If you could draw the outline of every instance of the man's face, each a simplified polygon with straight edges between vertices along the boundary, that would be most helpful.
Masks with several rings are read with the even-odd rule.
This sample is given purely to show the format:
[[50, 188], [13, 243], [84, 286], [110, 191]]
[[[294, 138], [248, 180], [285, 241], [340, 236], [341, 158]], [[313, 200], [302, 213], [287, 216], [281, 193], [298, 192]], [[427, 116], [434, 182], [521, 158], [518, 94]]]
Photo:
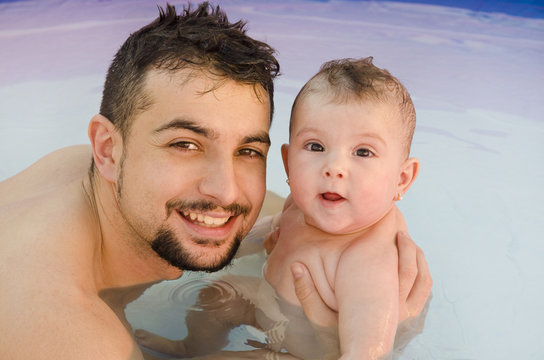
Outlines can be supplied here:
[[147, 76], [145, 90], [152, 100], [152, 105], [134, 119], [127, 137], [118, 176], [118, 204], [126, 223], [129, 237], [145, 250], [150, 244], [156, 253], [171, 264], [183, 270], [217, 270], [230, 262], [241, 240], [253, 226], [263, 202], [266, 185], [266, 158], [270, 144], [268, 135], [270, 110], [267, 94], [262, 89], [258, 98], [253, 86], [240, 84], [230, 80], [224, 81], [216, 90], [208, 91], [218, 84], [206, 74], [186, 78], [187, 69], [174, 75], [152, 70]]

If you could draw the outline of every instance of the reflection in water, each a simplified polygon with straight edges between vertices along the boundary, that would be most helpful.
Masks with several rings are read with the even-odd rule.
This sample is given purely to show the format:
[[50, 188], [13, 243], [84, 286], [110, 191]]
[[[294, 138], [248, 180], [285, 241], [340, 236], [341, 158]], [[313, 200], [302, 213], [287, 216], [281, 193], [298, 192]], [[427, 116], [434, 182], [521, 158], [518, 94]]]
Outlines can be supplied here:
[[[162, 353], [179, 357], [189, 357], [216, 353], [228, 345], [236, 350], [242, 345], [248, 346], [254, 349], [265, 349], [276, 353], [287, 352], [301, 359], [321, 359], [326, 355], [339, 358], [337, 329], [320, 328], [321, 342], [317, 340], [314, 330], [300, 307], [292, 305], [280, 298], [262, 276], [249, 276], [226, 273], [219, 278], [204, 278], [193, 279], [175, 286], [168, 297], [169, 303], [177, 309], [171, 313], [187, 326], [186, 336], [180, 340], [160, 336], [141, 330], [137, 331], [138, 342], [146, 348]], [[244, 326], [249, 326], [263, 334], [260, 340], [245, 336], [243, 332], [232, 331]]]
[[185, 311], [207, 311], [220, 310], [227, 311], [231, 309], [233, 302], [237, 295], [236, 290], [227, 282], [221, 280], [207, 279], [203, 278], [189, 281], [180, 285], [173, 290], [169, 298], [174, 304], [181, 305]]

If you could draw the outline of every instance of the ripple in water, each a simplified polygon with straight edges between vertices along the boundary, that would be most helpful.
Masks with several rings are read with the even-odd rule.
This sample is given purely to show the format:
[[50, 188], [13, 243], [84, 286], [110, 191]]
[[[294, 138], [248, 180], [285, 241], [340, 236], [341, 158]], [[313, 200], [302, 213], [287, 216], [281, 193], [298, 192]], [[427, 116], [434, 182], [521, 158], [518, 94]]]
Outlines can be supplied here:
[[178, 306], [182, 306], [185, 310], [198, 311], [207, 311], [228, 310], [229, 307], [233, 306], [234, 300], [238, 295], [237, 291], [227, 282], [219, 280], [207, 279], [195, 279], [182, 284], [172, 291], [170, 295], [170, 300]]

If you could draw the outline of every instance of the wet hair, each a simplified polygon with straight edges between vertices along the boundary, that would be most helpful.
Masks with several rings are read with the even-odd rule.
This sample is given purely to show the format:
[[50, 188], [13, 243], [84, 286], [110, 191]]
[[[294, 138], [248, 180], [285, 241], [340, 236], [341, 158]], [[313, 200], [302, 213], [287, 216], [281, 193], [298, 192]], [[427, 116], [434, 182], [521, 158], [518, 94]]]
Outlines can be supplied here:
[[151, 69], [173, 73], [183, 69], [202, 70], [212, 75], [214, 79], [223, 80], [230, 79], [243, 84], [253, 85], [258, 96], [258, 86], [262, 87], [269, 96], [271, 121], [273, 110], [273, 80], [279, 73], [279, 64], [274, 55], [274, 50], [269, 45], [246, 36], [245, 21], [229, 23], [226, 15], [218, 6], [214, 8], [205, 1], [193, 10], [189, 3], [178, 16], [174, 6], [167, 4], [165, 9], [159, 7], [159, 18], [129, 36], [116, 54], [108, 71], [104, 86], [100, 114], [109, 119], [121, 133], [124, 139], [128, 135], [132, 119], [140, 112], [145, 111], [153, 101], [144, 90], [146, 75]]
[[311, 94], [325, 94], [330, 96], [332, 102], [342, 104], [354, 101], [374, 101], [380, 103], [386, 103], [398, 106], [404, 132], [404, 147], [408, 157], [415, 127], [416, 117], [415, 109], [409, 93], [399, 80], [384, 69], [378, 68], [372, 63], [373, 57], [357, 59], [350, 58], [334, 60], [324, 63], [319, 70], [303, 87], [298, 94], [293, 104], [291, 113], [290, 134], [292, 129], [294, 116], [298, 104]]

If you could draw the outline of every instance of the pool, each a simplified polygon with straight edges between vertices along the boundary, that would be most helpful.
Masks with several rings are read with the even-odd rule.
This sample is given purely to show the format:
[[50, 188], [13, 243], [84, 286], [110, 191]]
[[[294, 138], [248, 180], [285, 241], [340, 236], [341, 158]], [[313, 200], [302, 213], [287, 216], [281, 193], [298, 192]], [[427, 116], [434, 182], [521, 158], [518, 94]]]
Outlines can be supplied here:
[[[534, 359], [544, 357], [544, 346], [541, 342], [544, 314], [540, 301], [544, 294], [544, 251], [543, 192], [540, 187], [544, 176], [544, 19], [542, 1], [471, 2], [481, 4], [479, 8], [440, 6], [441, 1], [263, 1], [239, 0], [220, 2], [231, 19], [248, 19], [250, 34], [271, 44], [278, 50], [283, 75], [277, 80], [276, 113], [271, 130], [272, 146], [268, 163], [268, 188], [283, 196], [287, 194], [279, 148], [287, 139], [289, 108], [296, 92], [323, 62], [333, 58], [374, 56], [376, 65], [387, 68], [401, 79], [412, 94], [419, 118], [411, 154], [421, 159], [421, 174], [400, 204], [413, 237], [425, 252], [434, 280], [433, 297], [422, 333], [410, 342], [399, 359]], [[0, 1], [0, 180], [15, 174], [48, 152], [67, 145], [87, 143], [86, 130], [89, 118], [98, 111], [103, 80], [109, 61], [127, 35], [156, 16], [155, 1], [26, 1]], [[157, 284], [126, 309], [133, 325], [176, 337], [183, 332], [183, 314], [172, 311], [172, 294], [186, 281], [194, 280], [195, 273], [176, 281]], [[228, 271], [252, 273], [264, 259], [258, 253]], [[232, 339], [250, 335], [262, 340], [258, 332], [247, 327], [236, 330]]]

